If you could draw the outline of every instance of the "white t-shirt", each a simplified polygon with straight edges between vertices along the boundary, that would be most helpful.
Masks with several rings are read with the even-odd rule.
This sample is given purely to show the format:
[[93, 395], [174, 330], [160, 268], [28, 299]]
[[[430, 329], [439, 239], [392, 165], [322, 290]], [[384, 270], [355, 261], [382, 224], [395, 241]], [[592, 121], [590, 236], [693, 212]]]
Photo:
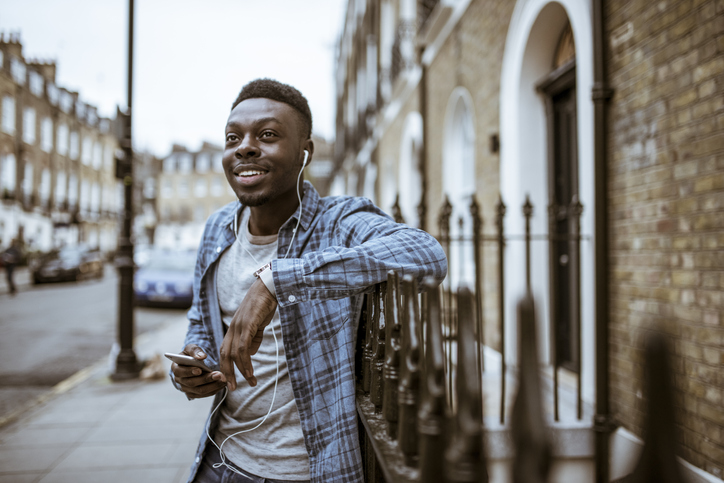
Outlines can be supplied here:
[[[278, 361], [279, 377], [273, 408], [267, 419], [259, 428], [232, 437], [221, 447], [227, 459], [246, 471], [263, 478], [295, 480], [309, 480], [309, 461], [287, 367], [279, 314], [278, 310], [269, 325], [265, 329], [262, 343], [257, 353], [251, 357], [257, 384], [251, 388], [235, 366], [237, 389], [229, 394], [220, 409], [220, 421], [214, 439], [219, 446], [231, 434], [257, 426], [268, 412], [272, 401], [277, 370], [277, 352], [272, 330], [276, 333], [279, 351]], [[217, 273], [217, 287], [219, 303], [224, 324], [228, 326], [250, 287], [255, 282], [254, 271], [277, 257], [277, 236], [254, 236], [248, 232], [249, 210], [244, 209], [240, 218], [238, 239], [221, 256]]]

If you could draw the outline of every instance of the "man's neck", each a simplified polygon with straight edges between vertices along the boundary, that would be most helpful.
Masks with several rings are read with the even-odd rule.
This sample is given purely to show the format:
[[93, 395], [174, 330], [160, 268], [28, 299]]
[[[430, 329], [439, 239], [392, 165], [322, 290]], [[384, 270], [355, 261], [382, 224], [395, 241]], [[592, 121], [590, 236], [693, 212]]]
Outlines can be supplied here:
[[295, 193], [294, 198], [285, 203], [276, 203], [272, 204], [268, 203], [261, 206], [250, 207], [249, 228], [249, 233], [255, 236], [263, 236], [276, 235], [281, 227], [297, 210], [299, 203]]

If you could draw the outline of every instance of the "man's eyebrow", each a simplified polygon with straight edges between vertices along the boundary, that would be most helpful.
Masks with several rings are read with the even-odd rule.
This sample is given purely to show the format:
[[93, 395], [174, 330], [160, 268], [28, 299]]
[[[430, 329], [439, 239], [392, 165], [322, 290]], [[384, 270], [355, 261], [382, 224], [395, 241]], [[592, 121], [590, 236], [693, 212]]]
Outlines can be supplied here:
[[[271, 116], [267, 117], [261, 118], [254, 120], [253, 125], [256, 126], [267, 123], [268, 122], [274, 122], [278, 124], [283, 124], [278, 118]], [[227, 123], [227, 126], [232, 125], [236, 125], [240, 123], [233, 121], [232, 121]]]

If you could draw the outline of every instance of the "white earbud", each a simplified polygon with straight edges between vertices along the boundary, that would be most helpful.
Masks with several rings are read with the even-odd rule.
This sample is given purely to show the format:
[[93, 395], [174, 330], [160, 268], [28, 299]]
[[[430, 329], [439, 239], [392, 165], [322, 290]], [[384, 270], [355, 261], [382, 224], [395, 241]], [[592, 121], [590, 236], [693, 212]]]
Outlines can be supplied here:
[[306, 165], [308, 160], [309, 154], [310, 153], [306, 150], [304, 150], [304, 154], [303, 169]]

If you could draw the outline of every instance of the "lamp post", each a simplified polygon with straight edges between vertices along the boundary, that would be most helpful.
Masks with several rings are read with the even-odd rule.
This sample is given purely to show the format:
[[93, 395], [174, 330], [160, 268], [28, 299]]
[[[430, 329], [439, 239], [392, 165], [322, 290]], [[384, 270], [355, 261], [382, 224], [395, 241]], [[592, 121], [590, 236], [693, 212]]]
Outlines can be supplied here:
[[115, 370], [111, 375], [112, 380], [126, 380], [138, 377], [140, 369], [133, 347], [134, 325], [133, 274], [134, 270], [133, 255], [133, 245], [131, 236], [133, 215], [132, 196], [133, 179], [132, 174], [132, 160], [133, 156], [131, 123], [132, 115], [133, 53], [134, 0], [129, 0], [128, 66], [127, 97], [127, 109], [125, 113], [118, 110], [117, 121], [120, 125], [120, 143], [121, 147], [116, 158], [116, 176], [122, 180], [124, 191], [124, 205], [118, 253], [115, 262], [120, 275], [119, 290], [118, 335], [120, 349], [117, 356]]

